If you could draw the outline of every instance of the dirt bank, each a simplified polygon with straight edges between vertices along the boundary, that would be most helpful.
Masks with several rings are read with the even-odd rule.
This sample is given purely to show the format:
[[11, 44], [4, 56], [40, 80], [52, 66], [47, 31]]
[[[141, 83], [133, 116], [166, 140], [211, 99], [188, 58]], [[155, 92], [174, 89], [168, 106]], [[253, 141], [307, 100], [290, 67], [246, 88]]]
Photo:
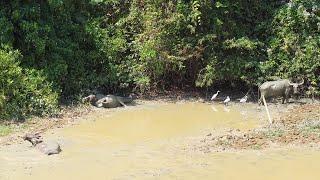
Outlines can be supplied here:
[[[195, 150], [207, 153], [213, 151], [235, 150], [248, 149], [261, 149], [279, 146], [306, 146], [319, 148], [320, 144], [320, 104], [308, 104], [300, 105], [296, 104], [291, 108], [284, 112], [285, 108], [278, 112], [282, 112], [272, 125], [266, 125], [261, 128], [246, 131], [230, 130], [222, 135], [218, 135], [216, 136], [210, 133], [191, 146]], [[273, 105], [270, 111], [276, 110]]]
[[89, 113], [95, 111], [93, 110], [95, 109], [90, 106], [82, 105], [77, 105], [79, 106], [71, 107], [63, 107], [60, 113], [55, 117], [34, 117], [29, 119], [24, 122], [8, 122], [3, 125], [6, 126], [11, 129], [9, 134], [1, 137], [0, 138], [0, 145], [8, 145], [12, 144], [19, 143], [22, 141], [22, 136], [28, 132], [29, 133], [43, 133], [50, 129], [59, 128], [61, 128], [67, 125], [70, 125], [77, 122], [77, 120], [81, 118], [85, 115]]

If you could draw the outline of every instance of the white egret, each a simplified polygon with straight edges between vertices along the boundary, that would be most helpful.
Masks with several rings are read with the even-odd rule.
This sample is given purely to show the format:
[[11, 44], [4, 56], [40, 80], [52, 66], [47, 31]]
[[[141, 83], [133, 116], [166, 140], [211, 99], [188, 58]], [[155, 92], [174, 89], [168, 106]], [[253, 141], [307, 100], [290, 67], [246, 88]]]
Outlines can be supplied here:
[[211, 100], [217, 99], [215, 98], [219, 95], [217, 94], [221, 91], [218, 90], [211, 98]]
[[228, 95], [227, 97], [224, 101], [224, 104], [227, 105], [228, 105], [228, 104], [230, 101], [230, 97]]
[[248, 96], [246, 94], [244, 97], [240, 99], [240, 103], [244, 103], [248, 100]]

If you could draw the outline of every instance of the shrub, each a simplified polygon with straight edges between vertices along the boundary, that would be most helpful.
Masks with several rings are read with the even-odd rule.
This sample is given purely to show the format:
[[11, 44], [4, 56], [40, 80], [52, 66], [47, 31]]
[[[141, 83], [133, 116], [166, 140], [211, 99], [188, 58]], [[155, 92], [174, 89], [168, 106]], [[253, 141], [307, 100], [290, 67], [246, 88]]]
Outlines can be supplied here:
[[57, 110], [57, 102], [58, 94], [51, 90], [51, 84], [47, 82], [45, 78], [41, 72], [31, 69], [24, 69], [19, 66], [19, 59], [21, 58], [21, 54], [17, 51], [0, 49], [0, 119], [13, 119], [20, 120], [24, 118], [29, 115], [47, 115], [55, 113]]

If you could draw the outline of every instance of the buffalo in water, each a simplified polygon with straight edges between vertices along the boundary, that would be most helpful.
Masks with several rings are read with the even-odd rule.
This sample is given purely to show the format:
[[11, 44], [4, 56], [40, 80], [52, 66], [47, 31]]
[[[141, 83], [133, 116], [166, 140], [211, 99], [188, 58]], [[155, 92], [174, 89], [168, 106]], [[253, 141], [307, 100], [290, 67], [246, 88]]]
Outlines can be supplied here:
[[29, 141], [32, 145], [32, 146], [36, 148], [41, 152], [47, 155], [59, 154], [61, 151], [60, 145], [56, 142], [54, 141], [44, 142], [41, 137], [38, 133], [34, 134], [29, 133], [22, 137], [23, 139], [24, 140]]
[[259, 101], [259, 106], [262, 102], [262, 97], [268, 98], [279, 97], [283, 97], [282, 102], [283, 103], [288, 102], [288, 100], [291, 95], [295, 95], [299, 94], [299, 90], [298, 87], [304, 83], [304, 80], [301, 81], [303, 82], [297, 83], [292, 83], [290, 80], [286, 79], [280, 79], [282, 80], [270, 81], [264, 82], [259, 88], [260, 96], [261, 94]]

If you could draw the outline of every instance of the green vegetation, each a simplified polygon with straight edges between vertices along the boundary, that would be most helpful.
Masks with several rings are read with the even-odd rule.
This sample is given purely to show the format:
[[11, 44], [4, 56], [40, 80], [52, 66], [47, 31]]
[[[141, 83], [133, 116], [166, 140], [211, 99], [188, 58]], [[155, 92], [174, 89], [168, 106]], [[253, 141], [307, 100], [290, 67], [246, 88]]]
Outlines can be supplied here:
[[12, 131], [13, 130], [9, 127], [11, 126], [3, 125], [0, 124], [0, 137], [3, 136], [10, 134]]
[[246, 87], [254, 87], [266, 80], [299, 76], [305, 77], [307, 85], [313, 85], [319, 94], [320, 74], [320, 5], [319, 0], [291, 0], [289, 4], [279, 0], [264, 1], [198, 0], [154, 0], [85, 0], [81, 1], [71, 0], [26, 1], [10, 0], [0, 1], [0, 119], [22, 119], [29, 115], [49, 115], [57, 112], [59, 103], [64, 103], [82, 96], [89, 89], [99, 88], [109, 93], [134, 91], [143, 93], [149, 90], [192, 87], [199, 88], [218, 86], [235, 87], [240, 85]]
[[320, 137], [320, 122], [318, 121], [309, 121], [311, 122], [304, 124], [301, 128], [300, 126], [301, 131], [304, 135], [315, 134], [319, 137]]
[[273, 129], [269, 130], [265, 132], [265, 136], [272, 139], [273, 138], [277, 138], [283, 136], [285, 132], [283, 129]]
[[0, 68], [0, 119], [6, 119], [11, 118], [19, 120], [23, 118], [28, 115], [39, 115], [50, 114], [54, 112], [57, 108], [57, 94], [52, 91], [51, 86], [45, 79], [41, 72], [32, 69], [24, 68], [19, 67], [19, 59], [20, 55], [17, 51], [5, 50], [0, 50], [0, 57], [1, 61]]

